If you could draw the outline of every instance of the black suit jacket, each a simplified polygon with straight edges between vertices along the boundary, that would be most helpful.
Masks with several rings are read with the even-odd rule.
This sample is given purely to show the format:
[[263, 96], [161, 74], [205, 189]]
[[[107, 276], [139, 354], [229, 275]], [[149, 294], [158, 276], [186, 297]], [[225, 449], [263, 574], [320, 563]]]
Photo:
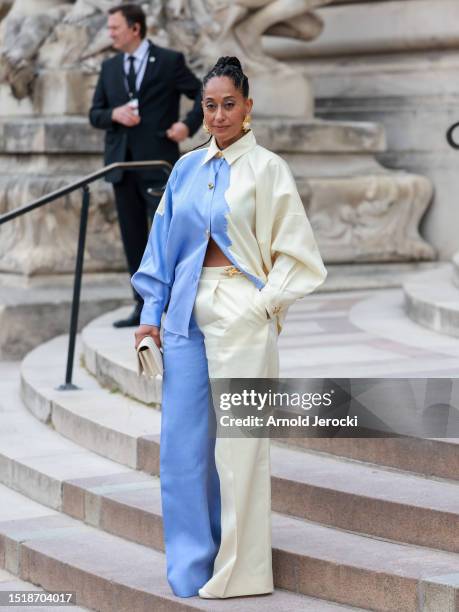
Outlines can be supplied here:
[[[182, 53], [160, 47], [150, 42], [149, 56], [138, 96], [141, 121], [136, 127], [126, 127], [111, 120], [112, 108], [126, 104], [130, 99], [126, 88], [123, 62], [124, 54], [120, 53], [102, 63], [101, 71], [94, 94], [89, 116], [90, 124], [97, 128], [106, 130], [104, 159], [105, 165], [126, 160], [128, 151], [134, 161], [163, 159], [175, 164], [179, 156], [178, 144], [167, 138], [165, 132], [179, 117], [179, 103], [181, 94], [185, 94], [188, 98], [194, 99], [194, 106], [184, 120], [192, 135], [199, 129], [203, 118], [201, 106], [201, 83], [187, 67]], [[117, 170], [105, 177], [108, 182], [117, 183], [123, 178], [123, 171]]]

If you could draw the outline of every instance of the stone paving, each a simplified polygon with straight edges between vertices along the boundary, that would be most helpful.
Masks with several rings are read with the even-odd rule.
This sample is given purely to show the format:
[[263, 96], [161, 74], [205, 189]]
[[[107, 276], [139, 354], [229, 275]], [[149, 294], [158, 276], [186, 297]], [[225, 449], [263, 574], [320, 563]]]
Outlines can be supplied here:
[[459, 339], [428, 330], [409, 320], [404, 311], [404, 298], [402, 289], [382, 289], [371, 291], [349, 291], [313, 294], [299, 301], [290, 308], [284, 328], [279, 338], [281, 366], [280, 376], [289, 377], [342, 377], [346, 378], [383, 377], [453, 377], [459, 376]]

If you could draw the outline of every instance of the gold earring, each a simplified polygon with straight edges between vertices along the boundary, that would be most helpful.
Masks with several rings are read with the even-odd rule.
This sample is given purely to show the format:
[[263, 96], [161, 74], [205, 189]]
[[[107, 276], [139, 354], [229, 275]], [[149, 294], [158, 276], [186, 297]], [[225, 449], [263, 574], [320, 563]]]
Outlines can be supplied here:
[[204, 119], [203, 124], [203, 129], [206, 133], [210, 134], [211, 132]]
[[251, 121], [251, 117], [249, 113], [244, 119], [242, 125], [242, 129], [244, 133], [247, 133], [251, 128], [250, 129]]

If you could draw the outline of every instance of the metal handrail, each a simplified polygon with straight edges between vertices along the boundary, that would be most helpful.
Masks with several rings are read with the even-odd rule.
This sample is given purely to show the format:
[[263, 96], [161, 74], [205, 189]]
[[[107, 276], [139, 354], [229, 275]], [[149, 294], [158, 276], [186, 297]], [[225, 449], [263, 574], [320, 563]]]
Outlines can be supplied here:
[[[79, 388], [72, 383], [73, 367], [78, 321], [85, 245], [90, 199], [90, 193], [89, 184], [117, 169], [130, 170], [140, 170], [144, 168], [152, 168], [156, 167], [165, 173], [167, 178], [173, 166], [169, 162], [162, 160], [149, 161], [121, 162], [111, 164], [67, 186], [54, 191], [28, 204], [0, 216], [0, 226], [5, 223], [47, 204], [82, 187], [83, 193], [75, 271], [72, 305], [70, 322], [69, 340], [65, 384], [59, 386], [58, 390], [74, 390]], [[164, 188], [160, 190], [147, 190], [150, 195], [162, 195]]]
[[[111, 164], [67, 186], [54, 191], [47, 195], [43, 196], [24, 206], [13, 210], [0, 216], [0, 225], [19, 216], [53, 201], [76, 190], [81, 187], [83, 188], [87, 185], [117, 169], [134, 170], [138, 170], [144, 168], [158, 167], [164, 171], [167, 177], [173, 167], [169, 162], [162, 160], [154, 161], [120, 162]], [[151, 192], [156, 196], [158, 193]]]
[[455, 149], [459, 149], [459, 143], [458, 143], [454, 140], [453, 135], [454, 131], [459, 127], [459, 122], [455, 123], [449, 127], [446, 133], [446, 138], [448, 143], [451, 147]]

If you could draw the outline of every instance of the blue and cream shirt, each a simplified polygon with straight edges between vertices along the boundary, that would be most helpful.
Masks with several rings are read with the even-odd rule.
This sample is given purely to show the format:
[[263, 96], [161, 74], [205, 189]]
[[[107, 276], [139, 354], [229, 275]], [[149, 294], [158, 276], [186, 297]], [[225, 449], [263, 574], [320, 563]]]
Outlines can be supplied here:
[[208, 148], [192, 151], [181, 157], [174, 167], [154, 217], [147, 245], [139, 268], [130, 281], [144, 300], [140, 323], [160, 326], [162, 314], [168, 304], [164, 328], [171, 332], [188, 337], [188, 329], [209, 237], [213, 239], [230, 261], [259, 288], [259, 298], [271, 318], [276, 317], [279, 331], [289, 305], [317, 288], [325, 279], [327, 274], [294, 180], [287, 163], [276, 154], [257, 144], [253, 132], [249, 132], [221, 152], [213, 138]]

